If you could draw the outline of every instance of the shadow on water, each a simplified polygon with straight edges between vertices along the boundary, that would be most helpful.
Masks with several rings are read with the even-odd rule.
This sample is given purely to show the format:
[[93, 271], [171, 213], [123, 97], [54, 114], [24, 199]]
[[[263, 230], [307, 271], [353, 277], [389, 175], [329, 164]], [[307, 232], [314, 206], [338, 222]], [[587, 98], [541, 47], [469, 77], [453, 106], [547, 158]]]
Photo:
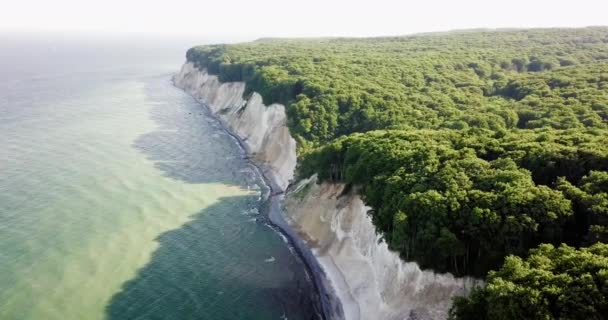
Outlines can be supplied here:
[[147, 157], [165, 176], [189, 183], [208, 183], [215, 182], [234, 185], [243, 185], [255, 183], [257, 178], [246, 158], [245, 152], [236, 147], [236, 141], [222, 129], [219, 123], [209, 115], [208, 111], [191, 97], [173, 87], [168, 82], [158, 81], [148, 81], [145, 87], [146, 99], [147, 104], [151, 105], [150, 116], [159, 128], [155, 131], [141, 135], [134, 141], [133, 146]]
[[311, 319], [313, 313], [309, 282], [301, 277], [303, 266], [293, 256], [285, 246], [276, 242], [277, 235], [264, 229], [264, 225], [243, 220], [241, 211], [244, 206], [255, 205], [255, 200], [248, 196], [225, 197], [197, 214], [194, 219], [178, 229], [166, 232], [158, 237], [159, 247], [154, 253], [149, 263], [139, 271], [136, 277], [124, 284], [121, 291], [114, 295], [106, 309], [107, 318], [112, 320], [139, 319], [279, 319], [284, 315], [291, 319]]
[[[278, 235], [265, 224], [255, 221], [262, 216], [256, 212], [261, 203], [257, 196], [233, 196], [223, 198], [193, 216], [192, 220], [177, 229], [165, 232], [157, 238], [158, 246], [147, 264], [140, 269], [134, 278], [124, 283], [120, 291], [113, 296], [106, 308], [106, 318], [110, 320], [143, 319], [281, 319], [285, 316], [291, 319], [315, 319], [314, 289], [306, 274], [304, 265]], [[158, 79], [145, 82], [146, 104], [152, 105], [151, 116], [158, 126], [156, 131], [142, 135], [132, 145], [147, 157], [164, 176], [188, 183], [221, 183], [246, 187], [259, 182], [260, 178], [231, 137], [193, 99], [164, 81]]]

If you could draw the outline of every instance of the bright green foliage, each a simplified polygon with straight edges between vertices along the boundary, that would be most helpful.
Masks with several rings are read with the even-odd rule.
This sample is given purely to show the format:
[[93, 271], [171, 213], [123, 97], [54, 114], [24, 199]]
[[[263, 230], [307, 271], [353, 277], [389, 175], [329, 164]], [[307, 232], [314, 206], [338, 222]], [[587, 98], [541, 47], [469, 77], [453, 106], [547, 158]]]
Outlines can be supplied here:
[[[591, 130], [564, 131], [551, 129], [517, 130], [499, 134], [487, 130], [470, 129], [462, 131], [442, 130], [374, 131], [341, 138], [309, 153], [304, 158], [300, 170], [303, 175], [318, 173], [321, 180], [336, 180], [362, 186], [361, 192], [365, 201], [374, 209], [371, 213], [374, 222], [392, 248], [401, 252], [405, 259], [417, 261], [424, 267], [461, 274], [484, 275], [489, 269], [497, 267], [507, 254], [525, 254], [528, 249], [542, 243], [591, 243], [589, 237], [598, 237], [590, 228], [607, 227], [606, 218], [597, 218], [595, 225], [580, 217], [590, 217], [589, 209], [605, 213], [606, 207], [605, 171], [594, 171], [589, 177], [580, 177], [589, 170], [606, 170], [608, 166], [608, 145], [604, 142], [608, 136], [603, 131]], [[576, 191], [563, 193], [567, 183], [564, 175], [581, 184], [586, 192], [597, 192], [592, 196], [578, 195], [585, 192], [568, 185]], [[548, 186], [534, 182], [535, 171]], [[551, 188], [557, 179], [560, 185], [558, 189]], [[571, 145], [573, 140], [578, 142], [578, 146]]]
[[267, 103], [280, 102], [287, 106], [292, 135], [298, 140], [300, 148], [325, 142], [346, 134], [386, 128], [453, 128], [478, 127], [496, 130], [515, 128], [535, 128], [547, 126], [557, 128], [607, 127], [608, 110], [608, 28], [587, 28], [583, 29], [558, 29], [488, 32], [468, 32], [365, 39], [263, 39], [250, 43], [194, 47], [188, 51], [187, 58], [224, 81], [246, 81], [248, 90], [259, 92]]
[[320, 178], [360, 185], [363, 198], [372, 207], [373, 221], [392, 247], [409, 260], [416, 260], [424, 267], [461, 274], [484, 275], [489, 269], [499, 266], [507, 254], [525, 254], [527, 250], [543, 242], [577, 245], [592, 243], [605, 233], [606, 221], [589, 212], [592, 199], [575, 192], [565, 192], [567, 182], [575, 185], [592, 170], [608, 171], [608, 28], [589, 28], [572, 30], [540, 30], [497, 32], [475, 32], [391, 38], [361, 39], [264, 40], [238, 45], [197, 47], [189, 51], [188, 59], [227, 80], [246, 80], [249, 90], [259, 91], [267, 102], [281, 102], [287, 106], [290, 130], [298, 141], [302, 160], [300, 175], [319, 173]]
[[[418, 261], [423, 267], [457, 274], [481, 276], [505, 263], [500, 272], [490, 274], [487, 288], [474, 291], [470, 298], [458, 300], [452, 316], [459, 319], [486, 318], [514, 319], [525, 318], [599, 319], [606, 311], [606, 245], [598, 245], [578, 251], [566, 246], [556, 249], [543, 243], [581, 247], [608, 241], [608, 27], [576, 29], [547, 29], [500, 31], [476, 31], [365, 39], [263, 39], [251, 43], [194, 47], [187, 52], [187, 60], [226, 81], [246, 81], [248, 92], [260, 92], [266, 104], [278, 102], [286, 106], [290, 131], [298, 143], [301, 177], [318, 172], [320, 179], [355, 184], [371, 210], [373, 222], [391, 247], [408, 260]], [[526, 261], [509, 255], [526, 256], [531, 248], [539, 247]]]
[[499, 271], [489, 273], [485, 288], [476, 288], [468, 298], [456, 298], [449, 319], [460, 320], [483, 320], [487, 319], [498, 320], [525, 319], [586, 319], [593, 320], [605, 319], [608, 314], [608, 245], [601, 243], [578, 250], [565, 245], [556, 248], [549, 244], [542, 245], [537, 249], [531, 250], [530, 254], [525, 260], [515, 256], [508, 256]]

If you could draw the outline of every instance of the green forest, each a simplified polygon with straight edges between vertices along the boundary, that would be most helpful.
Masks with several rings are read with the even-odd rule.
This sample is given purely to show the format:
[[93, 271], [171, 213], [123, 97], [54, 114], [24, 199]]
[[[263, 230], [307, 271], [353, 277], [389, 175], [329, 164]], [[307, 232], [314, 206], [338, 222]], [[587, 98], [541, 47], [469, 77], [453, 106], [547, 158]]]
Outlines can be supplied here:
[[456, 299], [450, 317], [454, 319], [552, 319], [604, 319], [608, 311], [608, 230], [608, 27], [578, 29], [480, 30], [376, 38], [265, 39], [243, 44], [198, 46], [187, 51], [187, 60], [225, 81], [245, 81], [248, 93], [260, 92], [266, 104], [278, 102], [286, 105], [289, 129], [298, 143], [299, 177], [317, 174], [321, 181], [343, 182], [356, 189], [371, 208], [372, 220], [391, 248], [404, 258], [436, 271], [484, 278], [487, 286], [474, 290], [470, 297]]

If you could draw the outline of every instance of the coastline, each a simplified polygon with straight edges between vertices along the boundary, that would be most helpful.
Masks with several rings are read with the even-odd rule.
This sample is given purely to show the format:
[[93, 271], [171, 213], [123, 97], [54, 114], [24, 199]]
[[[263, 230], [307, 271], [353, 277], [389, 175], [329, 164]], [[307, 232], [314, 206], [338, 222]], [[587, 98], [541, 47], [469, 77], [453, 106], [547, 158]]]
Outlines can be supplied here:
[[319, 182], [315, 174], [307, 179], [303, 179], [291, 186], [284, 203], [288, 223], [296, 229], [301, 238], [305, 240], [331, 281], [336, 294], [341, 302], [345, 318], [351, 320], [384, 319], [435, 320], [446, 319], [450, 308], [452, 297], [466, 294], [472, 287], [481, 284], [480, 280], [468, 277], [459, 278], [447, 273], [435, 273], [434, 271], [421, 269], [416, 262], [403, 261], [397, 252], [391, 251], [381, 235], [376, 232], [376, 228], [368, 212], [371, 208], [366, 205], [354, 188], [349, 188], [343, 183]]
[[403, 261], [396, 252], [391, 251], [375, 227], [367, 213], [369, 208], [353, 190], [345, 193], [344, 185], [327, 183], [317, 184], [315, 176], [297, 182], [293, 181], [297, 161], [295, 141], [288, 130], [285, 106], [277, 103], [266, 106], [257, 92], [245, 96], [245, 82], [220, 82], [218, 77], [187, 61], [173, 78], [174, 85], [188, 93], [204, 106], [238, 142], [262, 176], [270, 190], [268, 199], [264, 205], [267, 209], [269, 224], [285, 237], [305, 265], [318, 294], [318, 299], [323, 318], [356, 320], [377, 319], [428, 319], [437, 320], [446, 318], [454, 296], [466, 295], [472, 287], [481, 284], [481, 280], [467, 277], [457, 278], [448, 273], [442, 274], [429, 270], [423, 270], [414, 262]]
[[270, 167], [262, 162], [256, 161], [250, 147], [246, 144], [244, 139], [240, 136], [222, 119], [215, 114], [209, 104], [176, 84], [174, 76], [171, 80], [174, 86], [184, 91], [189, 94], [199, 103], [205, 108], [209, 116], [218, 122], [226, 133], [233, 137], [241, 149], [245, 152], [248, 157], [248, 161], [256, 168], [265, 185], [269, 189], [267, 193], [262, 195], [262, 207], [267, 207], [268, 225], [287, 239], [288, 245], [292, 247], [306, 269], [305, 271], [310, 278], [314, 289], [316, 292], [316, 299], [318, 303], [320, 319], [327, 320], [340, 320], [344, 319], [341, 303], [330, 284], [330, 280], [317, 260], [312, 251], [298, 235], [296, 231], [286, 222], [284, 214], [282, 212], [281, 203], [283, 202], [286, 189], [282, 188], [279, 182], [282, 178]]

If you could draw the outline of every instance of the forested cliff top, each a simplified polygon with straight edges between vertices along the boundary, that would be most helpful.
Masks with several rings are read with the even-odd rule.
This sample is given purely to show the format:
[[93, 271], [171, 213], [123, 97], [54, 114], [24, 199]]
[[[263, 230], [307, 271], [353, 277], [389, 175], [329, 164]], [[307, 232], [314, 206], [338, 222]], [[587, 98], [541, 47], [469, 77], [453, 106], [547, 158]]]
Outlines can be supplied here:
[[[209, 73], [219, 75], [221, 81], [246, 81], [249, 89], [262, 94], [266, 103], [279, 102], [289, 106], [292, 133], [304, 148], [310, 142], [324, 142], [345, 134], [387, 128], [457, 128], [469, 126], [493, 129], [508, 128], [533, 128], [545, 126], [560, 128], [606, 126], [602, 119], [608, 111], [600, 106], [607, 101], [604, 89], [608, 55], [608, 27], [581, 29], [552, 29], [488, 32], [466, 32], [383, 38], [273, 39], [233, 45], [214, 45], [191, 48], [187, 54], [188, 60], [208, 69]], [[586, 83], [580, 97], [573, 92], [584, 84], [568, 86], [568, 80]], [[564, 104], [568, 99], [568, 110], [556, 110], [549, 105], [557, 103]], [[597, 86], [586, 85], [587, 81], [593, 81]], [[583, 102], [582, 108], [574, 102]]]
[[[265, 39], [246, 44], [198, 46], [187, 51], [187, 60], [226, 81], [245, 81], [249, 92], [260, 92], [266, 103], [279, 102], [286, 106], [291, 133], [298, 142], [302, 176], [317, 173], [321, 179], [359, 185], [362, 198], [373, 208], [369, 215], [392, 249], [399, 251], [404, 259], [417, 261], [421, 266], [462, 275], [482, 276], [506, 262], [500, 271], [488, 276], [489, 285], [456, 304], [455, 318], [565, 318], [600, 318], [608, 312], [608, 249], [604, 243], [608, 238], [608, 26], [579, 29], [479, 30], [380, 38]], [[585, 300], [572, 302], [567, 295], [578, 290]], [[583, 268], [567, 265], [573, 255]], [[595, 245], [592, 249], [573, 249]], [[564, 243], [570, 246], [553, 249]]]

